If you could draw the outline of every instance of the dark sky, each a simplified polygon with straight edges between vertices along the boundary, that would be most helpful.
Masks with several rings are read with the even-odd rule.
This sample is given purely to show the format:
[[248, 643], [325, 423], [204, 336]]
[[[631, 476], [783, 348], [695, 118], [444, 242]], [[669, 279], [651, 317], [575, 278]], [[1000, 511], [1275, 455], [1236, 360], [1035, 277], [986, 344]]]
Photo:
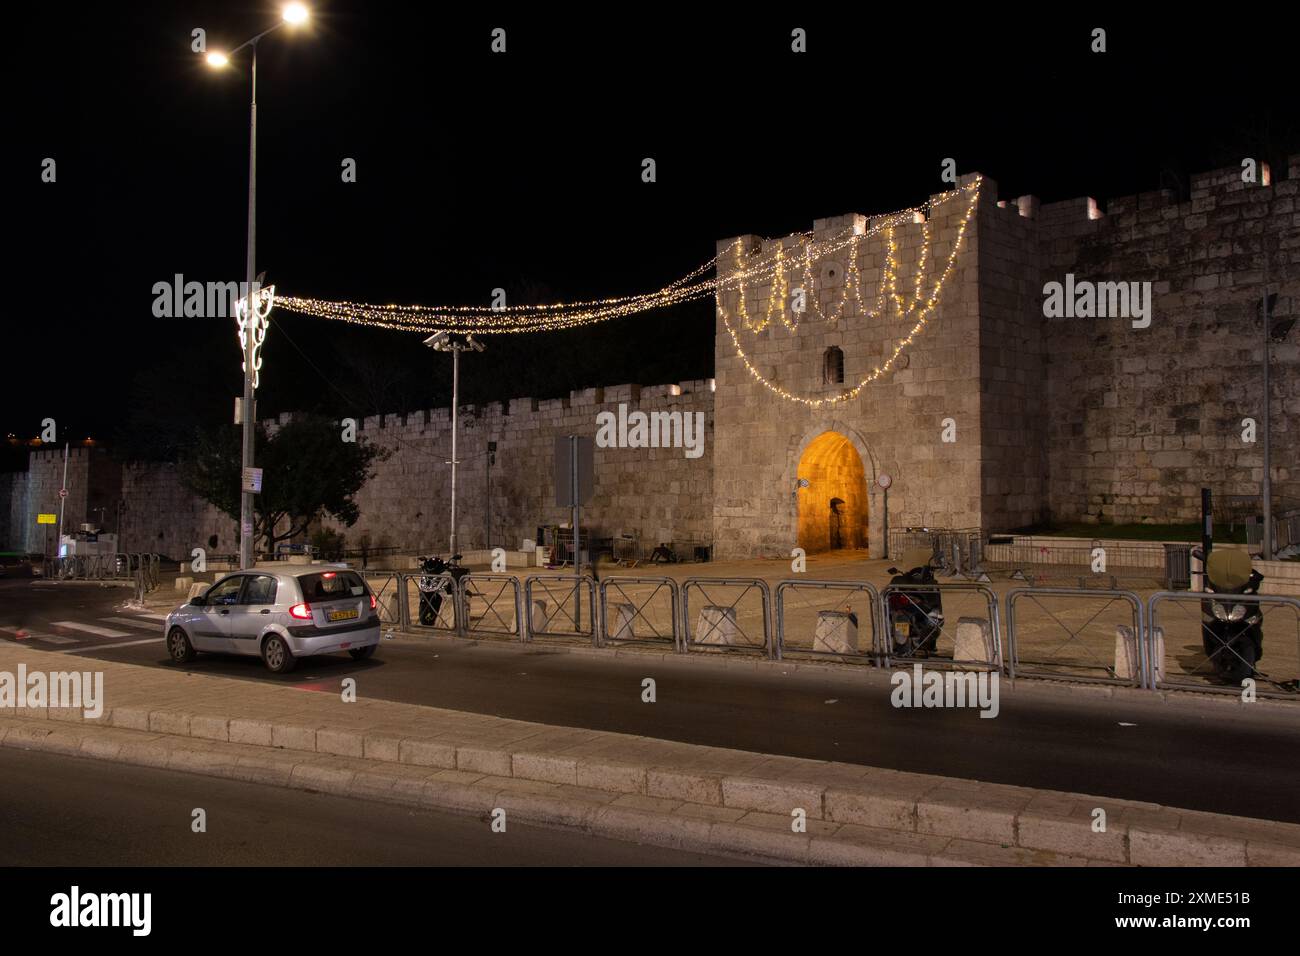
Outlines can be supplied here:
[[[1294, 79], [1296, 17], [1273, 9], [1250, 22], [1146, 20], [1095, 11], [1058, 19], [968, 5], [891, 22], [864, 4], [856, 14], [752, 13], [741, 22], [697, 5], [609, 5], [570, 15], [550, 6], [528, 15], [337, 0], [314, 4], [311, 28], [269, 36], [260, 48], [258, 265], [284, 294], [389, 302], [485, 304], [499, 285], [514, 303], [617, 295], [656, 289], [712, 256], [716, 239], [746, 232], [776, 235], [809, 228], [814, 217], [902, 208], [941, 190], [938, 165], [946, 155], [997, 180], [1004, 198], [1032, 191], [1047, 201], [1091, 194], [1101, 199], [1186, 181], [1187, 173], [1261, 155], [1275, 161], [1300, 149]], [[190, 30], [206, 28], [209, 47], [234, 46], [278, 20], [279, 4], [231, 1], [107, 4], [29, 14], [10, 91], [10, 312], [0, 432], [32, 437], [45, 416], [60, 422], [60, 438], [94, 437], [162, 454], [195, 423], [227, 421], [241, 380], [233, 320], [154, 319], [152, 285], [179, 273], [198, 282], [243, 279], [246, 222], [248, 77], [246, 53], [219, 74], [190, 51]], [[573, 387], [634, 381], [653, 384], [712, 373], [713, 306], [702, 302], [575, 332], [496, 338], [464, 364], [462, 401], [564, 394]], [[267, 345], [260, 413], [309, 408], [340, 415], [448, 404], [451, 360], [422, 348], [418, 335], [364, 330], [278, 312]], [[809, 53], [790, 53], [790, 29], [808, 29]], [[1089, 32], [1107, 27], [1109, 52], [1089, 53]], [[489, 52], [492, 27], [507, 28], [507, 54]], [[57, 159], [58, 183], [38, 181], [43, 157]], [[641, 158], [656, 158], [659, 182], [641, 183]], [[341, 183], [342, 158], [357, 159], [358, 183]]]

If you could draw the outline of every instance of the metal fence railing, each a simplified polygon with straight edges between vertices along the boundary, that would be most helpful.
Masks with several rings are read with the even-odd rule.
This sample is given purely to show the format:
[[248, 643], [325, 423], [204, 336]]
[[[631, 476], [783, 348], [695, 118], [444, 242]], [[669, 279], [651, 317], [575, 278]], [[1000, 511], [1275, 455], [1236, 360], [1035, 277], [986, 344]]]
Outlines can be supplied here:
[[522, 591], [518, 576], [499, 573], [473, 573], [462, 576], [457, 591], [459, 610], [457, 625], [459, 634], [468, 637], [493, 636], [506, 636], [521, 640], [526, 640], [527, 631], [521, 599]]
[[676, 581], [668, 577], [615, 576], [603, 579], [599, 585], [600, 621], [598, 644], [602, 646], [633, 644], [669, 644], [677, 651], [684, 650], [680, 628], [680, 592]]
[[527, 610], [526, 619], [525, 640], [531, 641], [550, 638], [580, 638], [595, 643], [597, 639], [597, 617], [595, 583], [590, 576], [573, 577], [550, 575], [530, 575], [524, 581], [524, 605]]
[[788, 652], [864, 662], [879, 662], [881, 650], [878, 631], [880, 597], [875, 587], [867, 582], [792, 579], [779, 582], [775, 590], [774, 621], [775, 640], [774, 657], [779, 660]]
[[[726, 652], [758, 652], [768, 657], [773, 656], [774, 646], [771, 625], [771, 595], [769, 586], [764, 580], [756, 578], [715, 578], [689, 577], [681, 583], [681, 621], [682, 647], [688, 650], [703, 648]], [[692, 622], [692, 595], [697, 592], [696, 617]]]
[[[892, 666], [893, 662], [922, 660], [942, 666], [1001, 669], [1003, 664], [1000, 615], [996, 593], [983, 584], [962, 582], [927, 585], [890, 585], [879, 592], [881, 648], [885, 667]], [[935, 595], [941, 600], [943, 616], [932, 649], [910, 651], [895, 640], [892, 616], [896, 611], [910, 616], [913, 610], [925, 611], [924, 603]], [[958, 631], [963, 619], [987, 626], [987, 632], [982, 632], [978, 644], [959, 641]], [[982, 647], [985, 633], [989, 643], [986, 649]]]
[[[1006, 617], [1007, 665], [1009, 677], [1027, 676], [1144, 686], [1148, 654], [1142, 602], [1132, 591], [1071, 588], [1015, 588], [1005, 595]], [[1037, 613], [1030, 617], [1022, 613], [1022, 609], [1031, 605]]]
[[[1258, 696], [1300, 698], [1300, 598], [1279, 595], [1216, 594], [1195, 592], [1156, 592], [1147, 600], [1148, 687], [1243, 694], [1243, 687], [1220, 675], [1215, 665], [1218, 657], [1252, 676]], [[1242, 659], [1236, 650], [1214, 636], [1215, 604], [1243, 607], [1243, 616], [1259, 613], [1261, 620], [1263, 654], [1255, 661]]]
[[[419, 573], [370, 572], [366, 575], [385, 626], [473, 638], [506, 637], [522, 641], [578, 641], [602, 646], [655, 645], [679, 652], [751, 653], [774, 659], [790, 656], [890, 667], [923, 659], [928, 667], [1001, 671], [1009, 676], [1114, 684], [1142, 688], [1242, 692], [1218, 679], [1201, 634], [1212, 597], [1195, 592], [1161, 590], [1144, 603], [1136, 591], [1116, 588], [1017, 587], [1002, 600], [984, 583], [942, 581], [933, 585], [891, 585], [879, 590], [863, 580], [781, 580], [772, 588], [761, 578], [625, 576], [585, 577], [472, 573], [461, 577], [435, 620], [420, 624]], [[1263, 617], [1264, 653], [1255, 675], [1261, 696], [1296, 697], [1300, 692], [1300, 597], [1224, 595], [1224, 599], [1258, 609]], [[931, 648], [895, 642], [893, 616], [930, 605], [930, 595], [941, 600], [943, 616]], [[156, 555], [124, 562], [138, 581], [156, 580]]]

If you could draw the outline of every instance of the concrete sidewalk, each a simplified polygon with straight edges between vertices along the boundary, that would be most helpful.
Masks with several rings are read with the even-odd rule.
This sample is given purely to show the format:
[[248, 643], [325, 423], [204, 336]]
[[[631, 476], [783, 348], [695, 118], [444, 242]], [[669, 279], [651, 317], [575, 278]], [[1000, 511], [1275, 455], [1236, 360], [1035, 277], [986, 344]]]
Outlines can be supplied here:
[[[579, 828], [594, 834], [686, 849], [798, 863], [876, 865], [1300, 865], [1300, 826], [1162, 807], [1158, 805], [677, 743], [614, 733], [575, 729], [378, 700], [343, 701], [338, 694], [108, 662], [73, 661], [63, 655], [0, 644], [0, 672], [58, 672], [89, 665], [104, 673], [105, 710], [98, 720], [85, 719], [82, 711], [44, 707], [0, 711], [4, 746], [55, 751], [484, 815], [500, 808], [519, 822]], [[1093, 831], [1096, 809], [1105, 811], [1105, 831]], [[798, 833], [793, 823], [802, 816], [807, 828]]]

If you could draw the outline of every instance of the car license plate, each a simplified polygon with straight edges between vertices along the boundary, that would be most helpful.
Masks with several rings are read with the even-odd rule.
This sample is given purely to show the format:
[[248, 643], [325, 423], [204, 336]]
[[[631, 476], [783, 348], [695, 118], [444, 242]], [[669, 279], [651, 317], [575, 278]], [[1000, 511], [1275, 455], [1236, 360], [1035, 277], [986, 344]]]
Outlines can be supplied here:
[[353, 619], [358, 618], [358, 611], [355, 609], [348, 609], [346, 610], [337, 610], [328, 612], [327, 619], [331, 622]]

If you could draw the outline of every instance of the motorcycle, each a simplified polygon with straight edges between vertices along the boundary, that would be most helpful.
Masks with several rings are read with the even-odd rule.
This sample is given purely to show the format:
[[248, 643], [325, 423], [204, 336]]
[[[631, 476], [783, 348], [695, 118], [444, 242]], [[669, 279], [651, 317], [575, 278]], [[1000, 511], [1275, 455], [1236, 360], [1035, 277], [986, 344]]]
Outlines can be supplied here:
[[[1202, 602], [1202, 636], [1203, 648], [1216, 676], [1226, 683], [1238, 685], [1245, 679], [1256, 676], [1255, 664], [1262, 658], [1262, 608], [1256, 603], [1234, 603], [1229, 597], [1234, 594], [1256, 594], [1265, 577], [1252, 567], [1248, 553], [1236, 550], [1213, 551], [1204, 563], [1204, 577], [1205, 591], [1223, 598]], [[1202, 558], [1202, 552], [1198, 549], [1192, 552], [1195, 557]]]
[[931, 565], [933, 554], [926, 548], [905, 551], [899, 563], [905, 571], [896, 566], [887, 569], [893, 576], [889, 585], [900, 589], [888, 591], [888, 616], [891, 653], [904, 657], [927, 657], [936, 652], [937, 640], [944, 622], [941, 594], [938, 589]]
[[462, 555], [454, 554], [446, 562], [439, 556], [417, 557], [422, 573], [417, 582], [417, 586], [420, 593], [419, 610], [419, 621], [421, 625], [431, 626], [436, 623], [444, 598], [454, 601], [454, 591], [463, 577], [470, 572], [459, 564]]

